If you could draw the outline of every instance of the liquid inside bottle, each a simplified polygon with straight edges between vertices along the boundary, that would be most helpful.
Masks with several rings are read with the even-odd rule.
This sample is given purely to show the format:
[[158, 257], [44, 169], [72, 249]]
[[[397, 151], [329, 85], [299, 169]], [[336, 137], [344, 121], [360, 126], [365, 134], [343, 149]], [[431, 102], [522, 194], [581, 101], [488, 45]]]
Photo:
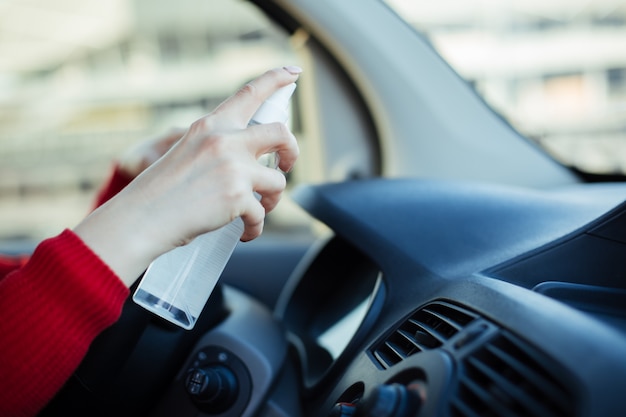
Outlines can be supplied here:
[[186, 329], [192, 329], [207, 300], [217, 283], [224, 268], [243, 232], [243, 222], [240, 217], [221, 228], [199, 236], [187, 245], [179, 247], [159, 257], [150, 265], [133, 296], [133, 301], [163, 318]]

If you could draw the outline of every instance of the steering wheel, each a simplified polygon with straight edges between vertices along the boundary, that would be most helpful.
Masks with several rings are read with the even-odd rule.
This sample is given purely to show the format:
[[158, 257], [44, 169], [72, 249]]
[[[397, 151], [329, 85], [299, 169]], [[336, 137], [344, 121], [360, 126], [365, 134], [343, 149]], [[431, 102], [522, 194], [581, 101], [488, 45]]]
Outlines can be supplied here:
[[222, 287], [218, 285], [212, 294], [193, 330], [184, 330], [157, 317], [137, 305], [129, 298], [124, 305], [120, 319], [96, 338], [82, 362], [71, 378], [40, 415], [45, 417], [52, 416], [139, 416], [147, 414], [177, 374], [189, 352], [201, 336], [219, 323], [227, 316], [228, 312], [225, 306]]

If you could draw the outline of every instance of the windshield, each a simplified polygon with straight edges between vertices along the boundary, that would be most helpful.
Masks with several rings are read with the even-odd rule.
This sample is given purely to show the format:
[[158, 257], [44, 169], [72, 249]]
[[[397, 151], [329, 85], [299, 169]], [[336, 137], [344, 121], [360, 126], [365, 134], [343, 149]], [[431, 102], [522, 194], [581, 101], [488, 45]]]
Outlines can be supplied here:
[[425, 35], [444, 59], [482, 95], [492, 108], [510, 122], [520, 133], [535, 141], [563, 163], [589, 173], [621, 174], [626, 172], [626, 2], [622, 0], [441, 0], [437, 1], [387, 0], [388, 5], [395, 9], [408, 23]]

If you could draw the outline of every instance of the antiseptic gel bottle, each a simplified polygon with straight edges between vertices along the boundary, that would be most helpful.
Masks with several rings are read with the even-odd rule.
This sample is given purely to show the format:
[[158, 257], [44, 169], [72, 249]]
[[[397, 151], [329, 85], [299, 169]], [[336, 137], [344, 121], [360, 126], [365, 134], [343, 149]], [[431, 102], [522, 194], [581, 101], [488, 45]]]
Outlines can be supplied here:
[[[192, 329], [218, 281], [221, 274], [243, 232], [244, 226], [241, 218], [237, 218], [222, 228], [200, 235], [187, 245], [176, 248], [160, 256], [150, 264], [133, 296], [133, 300], [138, 304], [161, 317], [185, 329]], [[277, 122], [286, 123], [288, 116], [287, 110], [290, 98], [297, 85], [293, 83], [278, 90], [264, 102], [252, 118], [249, 125]], [[277, 166], [277, 155], [265, 155], [263, 164], [273, 167]]]

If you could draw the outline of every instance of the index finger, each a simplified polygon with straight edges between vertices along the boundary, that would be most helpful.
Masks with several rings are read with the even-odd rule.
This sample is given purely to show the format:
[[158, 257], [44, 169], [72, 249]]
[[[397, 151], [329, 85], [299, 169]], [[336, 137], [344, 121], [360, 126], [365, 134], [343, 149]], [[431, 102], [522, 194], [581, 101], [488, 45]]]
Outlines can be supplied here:
[[262, 103], [280, 88], [296, 81], [299, 75], [302, 71], [299, 67], [293, 66], [286, 66], [284, 67], [271, 69], [243, 86], [233, 95], [220, 104], [213, 113], [218, 113], [227, 120], [235, 121], [241, 128], [245, 127]]

